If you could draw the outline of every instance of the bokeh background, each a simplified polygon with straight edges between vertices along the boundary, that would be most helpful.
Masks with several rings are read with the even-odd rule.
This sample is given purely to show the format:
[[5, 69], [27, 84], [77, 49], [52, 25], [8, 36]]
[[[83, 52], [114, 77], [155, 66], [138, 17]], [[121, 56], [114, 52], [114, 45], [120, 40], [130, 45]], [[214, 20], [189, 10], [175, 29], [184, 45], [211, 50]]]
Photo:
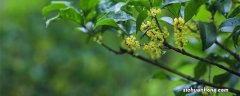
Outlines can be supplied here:
[[[163, 73], [162, 70], [139, 60], [134, 59], [130, 56], [124, 55], [116, 55], [104, 49], [104, 48], [93, 42], [88, 40], [86, 35], [74, 29], [77, 25], [66, 21], [59, 21], [52, 24], [47, 28], [46, 27], [44, 18], [41, 14], [41, 9], [46, 5], [50, 4], [50, 0], [0, 0], [0, 96], [174, 96], [173, 89], [178, 86], [187, 83], [177, 78], [164, 79], [153, 78], [155, 73]], [[197, 61], [170, 51], [159, 61], [173, 68], [190, 75], [193, 75], [193, 69]], [[108, 42], [108, 44], [117, 44], [116, 33], [114, 32], [109, 32], [104, 34], [104, 40]], [[80, 3], [75, 0], [75, 4]], [[199, 49], [202, 47], [194, 47]]]

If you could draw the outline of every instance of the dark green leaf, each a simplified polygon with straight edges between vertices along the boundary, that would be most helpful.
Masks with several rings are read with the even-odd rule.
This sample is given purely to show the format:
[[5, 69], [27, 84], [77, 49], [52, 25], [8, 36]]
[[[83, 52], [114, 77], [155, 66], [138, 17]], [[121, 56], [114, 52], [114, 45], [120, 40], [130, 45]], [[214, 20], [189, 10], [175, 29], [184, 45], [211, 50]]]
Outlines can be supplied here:
[[223, 74], [222, 74], [214, 76], [213, 81], [213, 83], [218, 84], [223, 84], [227, 82], [229, 81], [227, 80], [229, 80], [231, 75], [229, 73], [225, 73]]
[[232, 34], [233, 34], [232, 38], [234, 42], [234, 45], [237, 46], [238, 46], [240, 34], [240, 25], [239, 25], [236, 27], [235, 28]]
[[190, 1], [191, 0], [165, 0], [162, 6], [163, 7], [165, 7], [171, 4], [178, 3], [182, 3]]
[[168, 78], [168, 75], [164, 72], [160, 71], [162, 72], [158, 72], [154, 74], [153, 74], [152, 78], [155, 79], [163, 80]]
[[141, 27], [142, 22], [145, 22], [143, 21], [147, 18], [148, 14], [147, 16], [147, 11], [145, 10], [140, 13], [138, 15], [136, 22], [137, 31], [140, 30], [140, 25]]
[[223, 32], [233, 32], [234, 28], [239, 25], [240, 25], [240, 19], [236, 17], [232, 18], [230, 18], [228, 19], [220, 25], [220, 31]]
[[177, 4], [172, 4], [168, 6], [167, 5], [167, 9], [176, 17], [180, 17], [179, 16], [181, 5], [180, 3], [175, 3]]
[[52, 1], [50, 5], [47, 6], [42, 9], [42, 15], [45, 16], [46, 14], [47, 13], [51, 11], [58, 10], [63, 9], [61, 8], [66, 8], [71, 5], [71, 3], [66, 1]]
[[67, 7], [69, 8], [61, 9], [60, 12], [60, 18], [74, 22], [80, 24], [82, 20], [82, 16], [81, 15], [77, 10], [72, 7]]
[[236, 7], [228, 16], [228, 18], [231, 18], [239, 14], [240, 12], [240, 6]]
[[186, 22], [192, 18], [198, 11], [199, 7], [203, 4], [209, 0], [191, 0], [186, 6], [184, 10], [185, 15], [184, 16]]
[[194, 69], [194, 76], [195, 78], [199, 78], [203, 76], [207, 71], [207, 66], [208, 64], [204, 62], [202, 62], [200, 61]]
[[113, 19], [109, 18], [106, 19], [104, 19], [97, 22], [95, 28], [94, 29], [100, 26], [104, 26], [102, 25], [109, 26], [116, 27], [117, 29], [118, 25]]
[[123, 23], [119, 25], [120, 29], [127, 34], [132, 34], [136, 32], [136, 23], [134, 22], [135, 21], [129, 20], [125, 22], [121, 22]]
[[216, 27], [213, 23], [199, 22], [199, 26], [200, 32], [202, 43], [202, 49], [205, 50], [213, 45], [216, 39]]
[[232, 0], [218, 0], [217, 3], [218, 10], [224, 15], [226, 16], [227, 14], [230, 10], [232, 6]]

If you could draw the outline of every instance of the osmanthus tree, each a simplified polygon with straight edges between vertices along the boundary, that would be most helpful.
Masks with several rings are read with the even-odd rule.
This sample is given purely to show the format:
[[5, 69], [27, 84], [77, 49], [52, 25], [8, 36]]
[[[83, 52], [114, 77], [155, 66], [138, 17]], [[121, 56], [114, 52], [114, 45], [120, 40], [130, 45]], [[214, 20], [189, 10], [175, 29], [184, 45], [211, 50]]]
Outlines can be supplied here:
[[[135, 58], [156, 66], [166, 71], [181, 77], [190, 83], [185, 86], [177, 87], [174, 91], [177, 96], [188, 95], [208, 95], [212, 93], [200, 92], [183, 92], [183, 88], [209, 88], [228, 89], [228, 91], [240, 95], [240, 89], [235, 88], [240, 75], [240, 55], [239, 57], [240, 50], [238, 45], [240, 32], [240, 2], [237, 0], [79, 0], [80, 6], [78, 7], [73, 6], [74, 4], [68, 1], [52, 1], [50, 5], [43, 7], [42, 14], [47, 17], [54, 15], [50, 13], [57, 13], [57, 15], [47, 19], [46, 23], [47, 27], [51, 22], [62, 19], [71, 21], [80, 25], [76, 28], [85, 33], [93, 40], [103, 47], [110, 51], [119, 55], [124, 54], [130, 55]], [[194, 76], [189, 76], [176, 70], [171, 68], [163, 62], [159, 62], [159, 59], [166, 54], [170, 54], [168, 50], [171, 50], [199, 61], [194, 69]], [[118, 49], [114, 48], [110, 45], [103, 42], [105, 32], [115, 32], [117, 37], [122, 39]], [[211, 78], [210, 74], [211, 70], [211, 66], [217, 67], [220, 70], [224, 70], [223, 74], [216, 75]], [[202, 48], [200, 49], [193, 45], [200, 42]], [[209, 80], [205, 80], [201, 77], [208, 75]], [[194, 52], [188, 50], [194, 50]]]

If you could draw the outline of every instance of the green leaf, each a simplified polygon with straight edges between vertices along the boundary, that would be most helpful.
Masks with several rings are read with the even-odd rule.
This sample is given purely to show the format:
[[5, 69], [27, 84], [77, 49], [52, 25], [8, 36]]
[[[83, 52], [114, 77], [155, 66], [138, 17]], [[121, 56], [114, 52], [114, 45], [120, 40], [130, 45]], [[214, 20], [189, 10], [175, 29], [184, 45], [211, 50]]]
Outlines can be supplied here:
[[147, 16], [147, 11], [145, 10], [141, 12], [140, 12], [137, 17], [136, 23], [137, 31], [141, 29], [140, 28], [143, 21], [144, 23], [144, 20], [147, 18], [148, 14]]
[[46, 6], [42, 9], [42, 15], [45, 16], [46, 14], [47, 13], [51, 11], [58, 10], [63, 9], [61, 8], [66, 8], [72, 5], [70, 4], [72, 3], [65, 1], [52, 1], [50, 5]]
[[203, 76], [207, 71], [207, 66], [208, 64], [204, 62], [200, 61], [194, 69], [194, 76], [195, 78], [199, 78]]
[[168, 78], [168, 76], [165, 72], [161, 71], [159, 72], [157, 72], [153, 74], [152, 78], [155, 79], [163, 80]]
[[120, 2], [116, 4], [110, 8], [105, 11], [108, 12], [112, 11], [116, 13], [116, 12], [120, 11], [122, 7], [126, 5], [126, 3], [124, 2]]
[[153, 7], [161, 7], [162, 5], [162, 0], [153, 0]]
[[133, 5], [135, 7], [140, 6], [144, 7], [148, 9], [150, 9], [150, 5], [148, 0], [132, 0], [128, 2], [127, 5]]
[[99, 19], [100, 20], [102, 20], [108, 18], [112, 18], [115, 22], [124, 21], [131, 20], [135, 20], [135, 18], [134, 18], [125, 12], [124, 11], [120, 11], [116, 12], [111, 11], [109, 12]]
[[60, 18], [74, 22], [80, 24], [82, 20], [82, 16], [81, 15], [77, 10], [72, 7], [67, 7], [69, 8], [61, 9], [60, 12]]
[[99, 0], [81, 0], [79, 1], [80, 3], [80, 9], [82, 9], [84, 11], [92, 10], [92, 9], [96, 8], [96, 7], [99, 2]]
[[198, 11], [199, 7], [203, 4], [209, 0], [191, 0], [186, 6], [184, 10], [184, 18], [186, 22], [192, 18]]
[[238, 46], [240, 34], [240, 25], [239, 25], [236, 27], [235, 28], [232, 34], [232, 38], [235, 46]]
[[174, 20], [170, 17], [161, 17], [160, 20], [164, 21], [172, 25], [173, 25]]
[[179, 16], [181, 5], [180, 3], [175, 3], [177, 4], [172, 4], [168, 6], [167, 5], [167, 9], [176, 17], [180, 17]]
[[230, 18], [223, 22], [220, 26], [220, 31], [223, 32], [233, 32], [234, 28], [239, 25], [240, 25], [240, 19], [236, 17], [232, 18]]
[[51, 18], [46, 21], [46, 27], [48, 27], [50, 23], [56, 21], [60, 19], [59, 13], [57, 16]]
[[216, 39], [216, 27], [213, 23], [199, 22], [200, 36], [201, 36], [202, 44], [202, 49], [205, 50], [214, 44], [214, 43]]
[[228, 16], [228, 18], [231, 18], [239, 14], [240, 12], [240, 6], [236, 7]]
[[165, 0], [162, 6], [163, 7], [165, 7], [171, 4], [180, 3], [182, 3], [190, 1], [191, 0]]
[[132, 34], [136, 32], [136, 22], [135, 22], [131, 20], [127, 20], [129, 21], [121, 22], [123, 23], [119, 25], [120, 29], [127, 34]]
[[230, 80], [231, 75], [229, 73], [225, 73], [223, 74], [222, 74], [214, 76], [213, 81], [213, 83], [218, 84], [223, 84], [227, 82], [228, 82], [229, 78]]
[[226, 16], [227, 14], [231, 9], [232, 5], [232, 0], [218, 0], [216, 4], [217, 4], [217, 7], [220, 12], [224, 15]]
[[109, 18], [106, 19], [104, 19], [97, 22], [94, 29], [95, 29], [100, 26], [109, 26], [116, 27], [117, 29], [118, 25], [113, 19]]

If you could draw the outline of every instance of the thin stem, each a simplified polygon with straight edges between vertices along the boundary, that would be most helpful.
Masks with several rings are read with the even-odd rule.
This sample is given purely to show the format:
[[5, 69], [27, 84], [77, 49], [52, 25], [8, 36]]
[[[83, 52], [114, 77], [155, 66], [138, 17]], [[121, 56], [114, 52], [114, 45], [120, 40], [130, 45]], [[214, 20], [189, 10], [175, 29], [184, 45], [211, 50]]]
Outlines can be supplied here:
[[232, 51], [226, 47], [216, 40], [215, 43], [217, 45], [224, 50], [232, 55], [236, 60], [240, 61], [240, 56], [236, 53]]
[[240, 77], [240, 73], [239, 73], [224, 66], [215, 62], [211, 61], [207, 59], [203, 58], [200, 57], [187, 52], [183, 50], [181, 50], [177, 48], [174, 47], [166, 42], [164, 42], [164, 45], [169, 48], [177, 52], [190, 57], [196, 59], [210, 64], [218, 67], [219, 68], [224, 70], [230, 73], [238, 76], [239, 77]]
[[229, 91], [230, 92], [238, 94], [240, 94], [240, 90], [235, 89], [233, 88], [221, 86], [215, 84], [202, 80], [197, 79], [190, 76], [184, 74], [168, 67], [163, 64], [156, 62], [154, 62], [142, 56], [138, 55], [134, 55], [133, 52], [128, 52], [123, 49], [119, 51], [117, 51], [111, 48], [104, 44], [101, 44], [103, 47], [116, 54], [128, 54], [132, 56], [133, 56], [133, 57], [148, 63], [149, 64], [156, 66], [167, 71], [177, 75], [188, 80], [199, 83], [200, 84], [206, 85], [209, 86], [220, 89], [228, 89]]

